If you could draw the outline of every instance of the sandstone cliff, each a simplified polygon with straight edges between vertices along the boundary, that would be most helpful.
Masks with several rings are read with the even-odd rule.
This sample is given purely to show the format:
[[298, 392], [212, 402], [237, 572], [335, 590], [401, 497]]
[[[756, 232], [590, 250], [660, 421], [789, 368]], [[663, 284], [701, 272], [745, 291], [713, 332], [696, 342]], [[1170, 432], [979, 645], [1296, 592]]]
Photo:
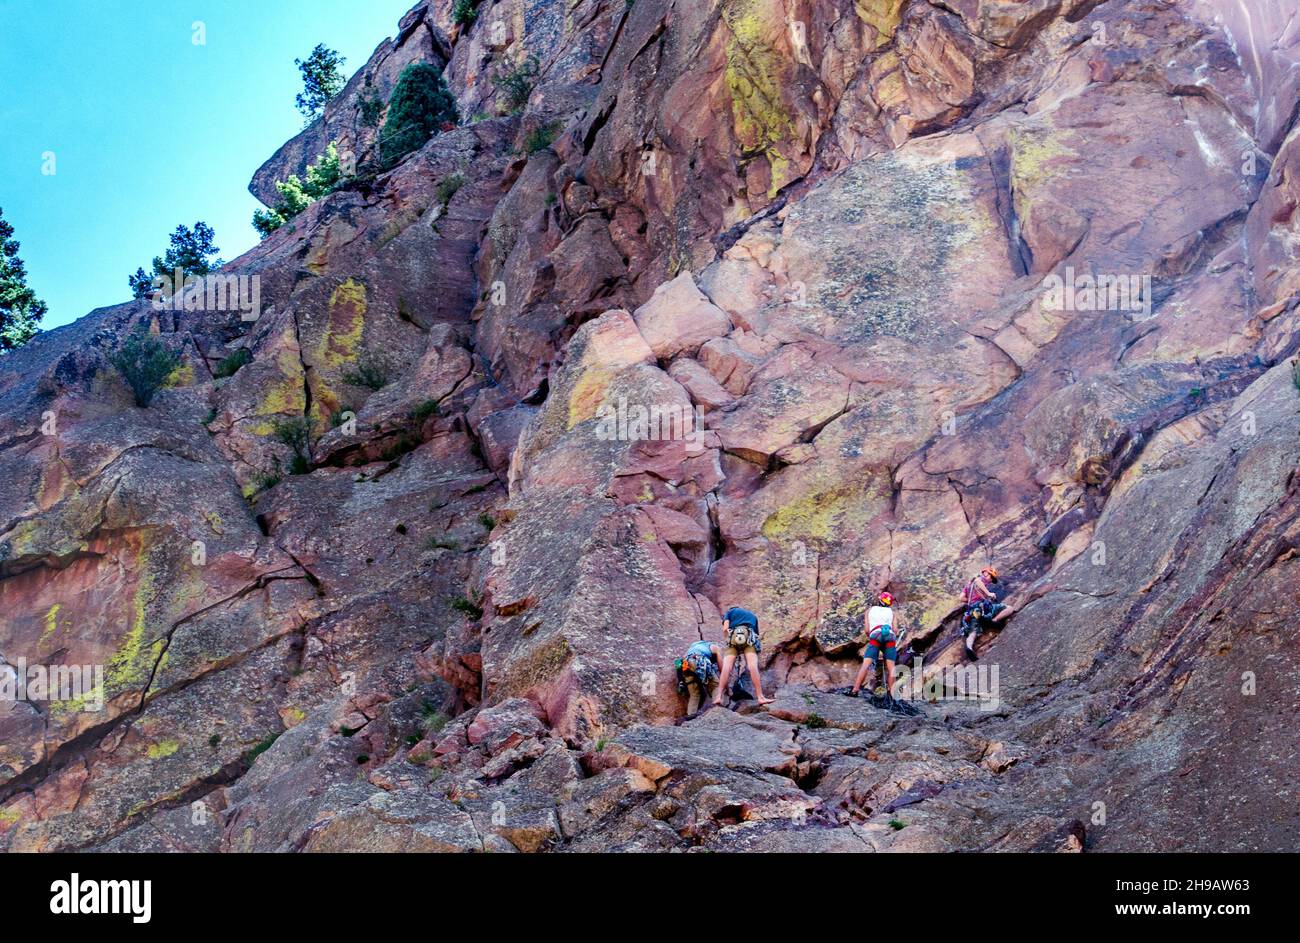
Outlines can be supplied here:
[[[334, 139], [351, 169], [374, 147], [362, 97], [386, 98], [406, 63], [443, 65], [463, 120], [386, 173], [360, 175], [224, 270], [260, 278], [263, 313], [155, 311], [144, 301], [100, 309], [0, 361], [0, 654], [8, 662], [105, 665], [104, 710], [38, 700], [0, 704], [0, 844], [16, 850], [1285, 850], [1300, 841], [1297, 607], [1300, 603], [1300, 394], [1290, 365], [1297, 352], [1300, 20], [1284, 2], [1219, 0], [481, 0], [473, 26], [454, 26], [448, 0], [416, 6], [320, 119], [258, 169], [250, 189], [265, 201]], [[1020, 612], [979, 650], [1001, 679], [998, 707], [923, 697], [908, 717], [830, 692], [852, 679], [868, 595], [890, 586], [930, 674], [961, 662], [956, 591], [988, 562], [1001, 568]], [[670, 661], [694, 639], [718, 639], [718, 608], [740, 601], [762, 619], [764, 675], [779, 697], [766, 712], [715, 710], [683, 723]], [[127, 331], [145, 324], [184, 358], [150, 408], [138, 409], [108, 359]], [[625, 440], [596, 434], [606, 407], [622, 402], [703, 411], [702, 439]], [[1125, 310], [1049, 303], [1045, 276], [1145, 277], [1144, 305]], [[271, 433], [285, 416], [311, 422], [309, 473], [279, 475], [290, 455]], [[495, 75], [535, 73], [525, 106], [513, 112]], [[243, 348], [252, 363], [221, 379], [215, 364]], [[359, 363], [387, 375], [377, 391], [355, 382]]]

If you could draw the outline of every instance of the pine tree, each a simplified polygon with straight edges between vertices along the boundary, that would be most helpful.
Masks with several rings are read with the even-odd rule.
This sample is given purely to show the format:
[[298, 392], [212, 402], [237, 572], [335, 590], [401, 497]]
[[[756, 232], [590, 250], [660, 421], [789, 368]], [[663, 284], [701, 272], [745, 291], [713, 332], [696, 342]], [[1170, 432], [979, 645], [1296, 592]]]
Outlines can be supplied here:
[[455, 100], [447, 89], [441, 73], [435, 66], [427, 63], [407, 65], [400, 75], [389, 102], [387, 118], [378, 139], [381, 163], [385, 167], [392, 167], [404, 156], [420, 147], [446, 123], [455, 123], [458, 119]]
[[309, 122], [319, 115], [328, 101], [334, 97], [346, 84], [339, 68], [347, 61], [335, 51], [319, 43], [305, 60], [294, 59], [302, 75], [304, 84], [304, 91], [296, 96], [295, 105]]
[[18, 255], [20, 244], [13, 239], [14, 229], [3, 217], [4, 210], [0, 209], [0, 351], [11, 350], [23, 345], [39, 331], [38, 324], [48, 310], [47, 305], [36, 297], [34, 290], [27, 285], [25, 265]]
[[[174, 279], [174, 271], [179, 268], [185, 276], [204, 276], [221, 267], [223, 261], [219, 258], [209, 258], [221, 251], [212, 243], [216, 233], [211, 226], [202, 221], [197, 221], [192, 229], [180, 224], [170, 236], [170, 247], [164, 256], [153, 258], [149, 274], [141, 267], [128, 279], [136, 298], [148, 297], [154, 290], [153, 281], [155, 276], [166, 279], [169, 285]], [[173, 292], [181, 286], [172, 286]]]
[[136, 328], [124, 341], [110, 359], [122, 375], [133, 393], [136, 405], [141, 408], [148, 407], [157, 391], [180, 363], [180, 358], [165, 348], [161, 342], [142, 328]]

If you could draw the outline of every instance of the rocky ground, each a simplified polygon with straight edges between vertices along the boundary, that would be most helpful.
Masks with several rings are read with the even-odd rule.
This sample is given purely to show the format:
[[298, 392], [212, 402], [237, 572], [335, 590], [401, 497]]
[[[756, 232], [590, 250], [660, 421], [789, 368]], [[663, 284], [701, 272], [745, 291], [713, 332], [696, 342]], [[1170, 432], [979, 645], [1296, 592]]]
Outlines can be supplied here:
[[[158, 312], [142, 301], [101, 309], [0, 359], [0, 650], [5, 662], [105, 665], [104, 710], [38, 699], [0, 704], [0, 843], [9, 850], [426, 850], [521, 851], [1294, 850], [1299, 840], [1300, 700], [1300, 391], [1297, 387], [1300, 17], [1282, 1], [1178, 0], [481, 0], [474, 25], [453, 25], [448, 0], [416, 5], [322, 117], [257, 170], [250, 189], [263, 200], [335, 139], [350, 170], [374, 148], [362, 96], [386, 98], [406, 63], [442, 65], [463, 119], [386, 173], [361, 173], [224, 270], [260, 278], [263, 312]], [[998, 668], [997, 703], [952, 698], [942, 684], [912, 691], [913, 716], [833, 693], [855, 674], [863, 605], [889, 586], [928, 678], [961, 663], [956, 591], [984, 563], [999, 566], [1019, 612], [1002, 632], [981, 639], [981, 665]], [[685, 721], [670, 662], [694, 639], [720, 640], [718, 611], [741, 602], [760, 615], [769, 708], [714, 709]], [[145, 325], [184, 359], [150, 408], [137, 408], [108, 357], [134, 326]], [[1043, 279], [1069, 273], [1150, 277], [1144, 311], [1052, 305]], [[603, 415], [619, 402], [703, 413], [698, 439], [620, 440], [600, 433]], [[309, 470], [293, 475], [274, 423], [289, 416], [311, 422]], [[537, 71], [526, 105], [512, 111], [497, 75]], [[252, 361], [229, 378], [214, 367], [238, 349]], [[386, 375], [377, 391], [355, 382], [362, 365]]]

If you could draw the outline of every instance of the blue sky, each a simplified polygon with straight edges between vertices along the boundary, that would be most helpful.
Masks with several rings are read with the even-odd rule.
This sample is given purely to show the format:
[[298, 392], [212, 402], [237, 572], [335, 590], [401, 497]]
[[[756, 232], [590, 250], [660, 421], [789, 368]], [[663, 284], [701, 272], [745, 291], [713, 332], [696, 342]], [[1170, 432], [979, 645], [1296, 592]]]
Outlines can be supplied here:
[[[320, 41], [344, 54], [347, 77], [360, 68], [380, 41], [395, 34], [397, 22], [416, 0], [31, 0], [0, 0], [0, 209], [15, 228], [31, 284], [49, 306], [43, 329], [69, 323], [97, 307], [129, 300], [128, 275], [166, 249], [172, 229], [202, 219], [214, 227], [223, 259], [233, 259], [258, 241], [249, 221], [258, 203], [246, 190], [255, 169], [303, 125], [293, 103], [302, 81], [294, 63]], [[193, 44], [195, 21], [205, 25], [206, 45]], [[55, 154], [54, 175], [42, 174], [45, 151]]]

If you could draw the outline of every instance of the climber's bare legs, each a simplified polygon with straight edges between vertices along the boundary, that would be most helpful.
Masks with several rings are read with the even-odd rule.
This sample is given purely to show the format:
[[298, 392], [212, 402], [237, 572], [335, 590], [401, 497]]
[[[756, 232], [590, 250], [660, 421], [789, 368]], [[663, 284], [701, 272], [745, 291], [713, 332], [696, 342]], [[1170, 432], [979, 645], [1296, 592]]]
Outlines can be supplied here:
[[864, 657], [852, 689], [852, 693], [854, 696], [858, 695], [866, 679], [871, 666], [871, 660]]
[[725, 654], [722, 659], [720, 680], [712, 703], [715, 705], [721, 705], [725, 693], [729, 692], [730, 684], [731, 674], [735, 661], [735, 656], [731, 654]]
[[751, 649], [745, 652], [745, 661], [756, 695], [758, 705], [772, 703], [773, 699], [765, 696], [763, 690], [759, 671], [757, 653]]

